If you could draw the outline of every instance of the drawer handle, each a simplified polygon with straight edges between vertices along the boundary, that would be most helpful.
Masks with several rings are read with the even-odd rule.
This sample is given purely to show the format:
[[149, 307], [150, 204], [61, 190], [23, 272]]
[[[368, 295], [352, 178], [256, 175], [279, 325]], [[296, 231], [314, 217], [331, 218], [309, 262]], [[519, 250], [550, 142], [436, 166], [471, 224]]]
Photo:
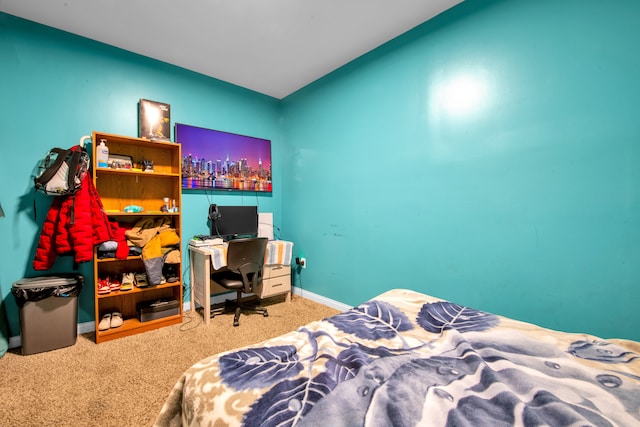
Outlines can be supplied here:
[[276, 284], [273, 284], [272, 287], [273, 288], [280, 286], [284, 285], [282, 284], [284, 283], [280, 283]]

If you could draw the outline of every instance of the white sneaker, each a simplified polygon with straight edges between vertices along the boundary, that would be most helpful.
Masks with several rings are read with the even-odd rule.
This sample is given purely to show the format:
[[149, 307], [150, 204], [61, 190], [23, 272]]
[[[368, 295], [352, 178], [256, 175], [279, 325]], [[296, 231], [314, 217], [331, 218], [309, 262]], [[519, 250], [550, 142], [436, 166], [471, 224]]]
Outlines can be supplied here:
[[112, 312], [111, 315], [110, 327], [112, 328], [116, 328], [122, 326], [123, 322], [122, 315], [120, 312]]
[[112, 317], [111, 313], [108, 313], [104, 315], [99, 323], [98, 328], [101, 331], [107, 330], [111, 328], [111, 317]]
[[135, 279], [133, 273], [123, 273], [122, 278], [121, 284], [120, 291], [129, 291], [133, 289]]

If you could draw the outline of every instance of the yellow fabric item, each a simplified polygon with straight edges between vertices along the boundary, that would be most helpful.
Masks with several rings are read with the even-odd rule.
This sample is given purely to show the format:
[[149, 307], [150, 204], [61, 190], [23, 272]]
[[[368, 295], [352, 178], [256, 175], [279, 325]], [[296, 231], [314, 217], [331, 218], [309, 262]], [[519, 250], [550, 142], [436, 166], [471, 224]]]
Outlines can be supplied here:
[[160, 240], [158, 235], [150, 240], [145, 245], [142, 250], [142, 256], [143, 260], [146, 260], [154, 258], [161, 257], [162, 255]]
[[180, 239], [174, 229], [170, 229], [160, 233], [158, 236], [162, 247], [170, 246], [174, 246], [180, 243]]
[[153, 258], [160, 257], [164, 254], [162, 248], [179, 244], [180, 239], [174, 229], [169, 229], [161, 232], [146, 243], [142, 250], [142, 257], [144, 261]]

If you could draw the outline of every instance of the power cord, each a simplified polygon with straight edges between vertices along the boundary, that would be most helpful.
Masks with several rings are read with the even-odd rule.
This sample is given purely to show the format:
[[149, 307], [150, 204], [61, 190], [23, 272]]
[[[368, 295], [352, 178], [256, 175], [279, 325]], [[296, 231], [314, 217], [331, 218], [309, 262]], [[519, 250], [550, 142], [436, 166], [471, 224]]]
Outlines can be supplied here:
[[[191, 309], [187, 312], [183, 312], [183, 322], [179, 329], [182, 332], [191, 330], [199, 326], [202, 322], [198, 313], [194, 306], [189, 308]], [[188, 285], [185, 279], [190, 270], [191, 266], [184, 269], [183, 274], [182, 280], [183, 296], [183, 301], [186, 299], [190, 299], [191, 293], [191, 286]]]
[[201, 317], [195, 309], [191, 309], [191, 310], [183, 314], [183, 322], [179, 329], [182, 333], [183, 332], [189, 331], [198, 327], [202, 322]]
[[295, 267], [295, 270], [297, 274], [298, 280], [298, 284], [296, 285], [294, 282], [293, 286], [297, 286], [300, 289], [300, 293], [304, 292], [303, 291], [302, 272], [302, 268], [298, 263]]

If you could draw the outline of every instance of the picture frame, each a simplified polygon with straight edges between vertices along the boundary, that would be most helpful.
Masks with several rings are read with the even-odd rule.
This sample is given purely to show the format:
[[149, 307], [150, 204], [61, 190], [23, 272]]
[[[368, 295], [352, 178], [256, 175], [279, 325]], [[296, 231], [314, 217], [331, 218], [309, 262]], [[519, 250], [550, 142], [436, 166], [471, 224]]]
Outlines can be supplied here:
[[193, 190], [238, 191], [247, 191], [259, 193], [272, 193], [272, 187], [271, 140], [189, 125], [176, 122], [174, 132], [176, 140], [182, 147], [182, 191]]
[[139, 138], [142, 138], [154, 141], [170, 141], [171, 126], [170, 117], [170, 104], [144, 99], [140, 99], [139, 104]]

